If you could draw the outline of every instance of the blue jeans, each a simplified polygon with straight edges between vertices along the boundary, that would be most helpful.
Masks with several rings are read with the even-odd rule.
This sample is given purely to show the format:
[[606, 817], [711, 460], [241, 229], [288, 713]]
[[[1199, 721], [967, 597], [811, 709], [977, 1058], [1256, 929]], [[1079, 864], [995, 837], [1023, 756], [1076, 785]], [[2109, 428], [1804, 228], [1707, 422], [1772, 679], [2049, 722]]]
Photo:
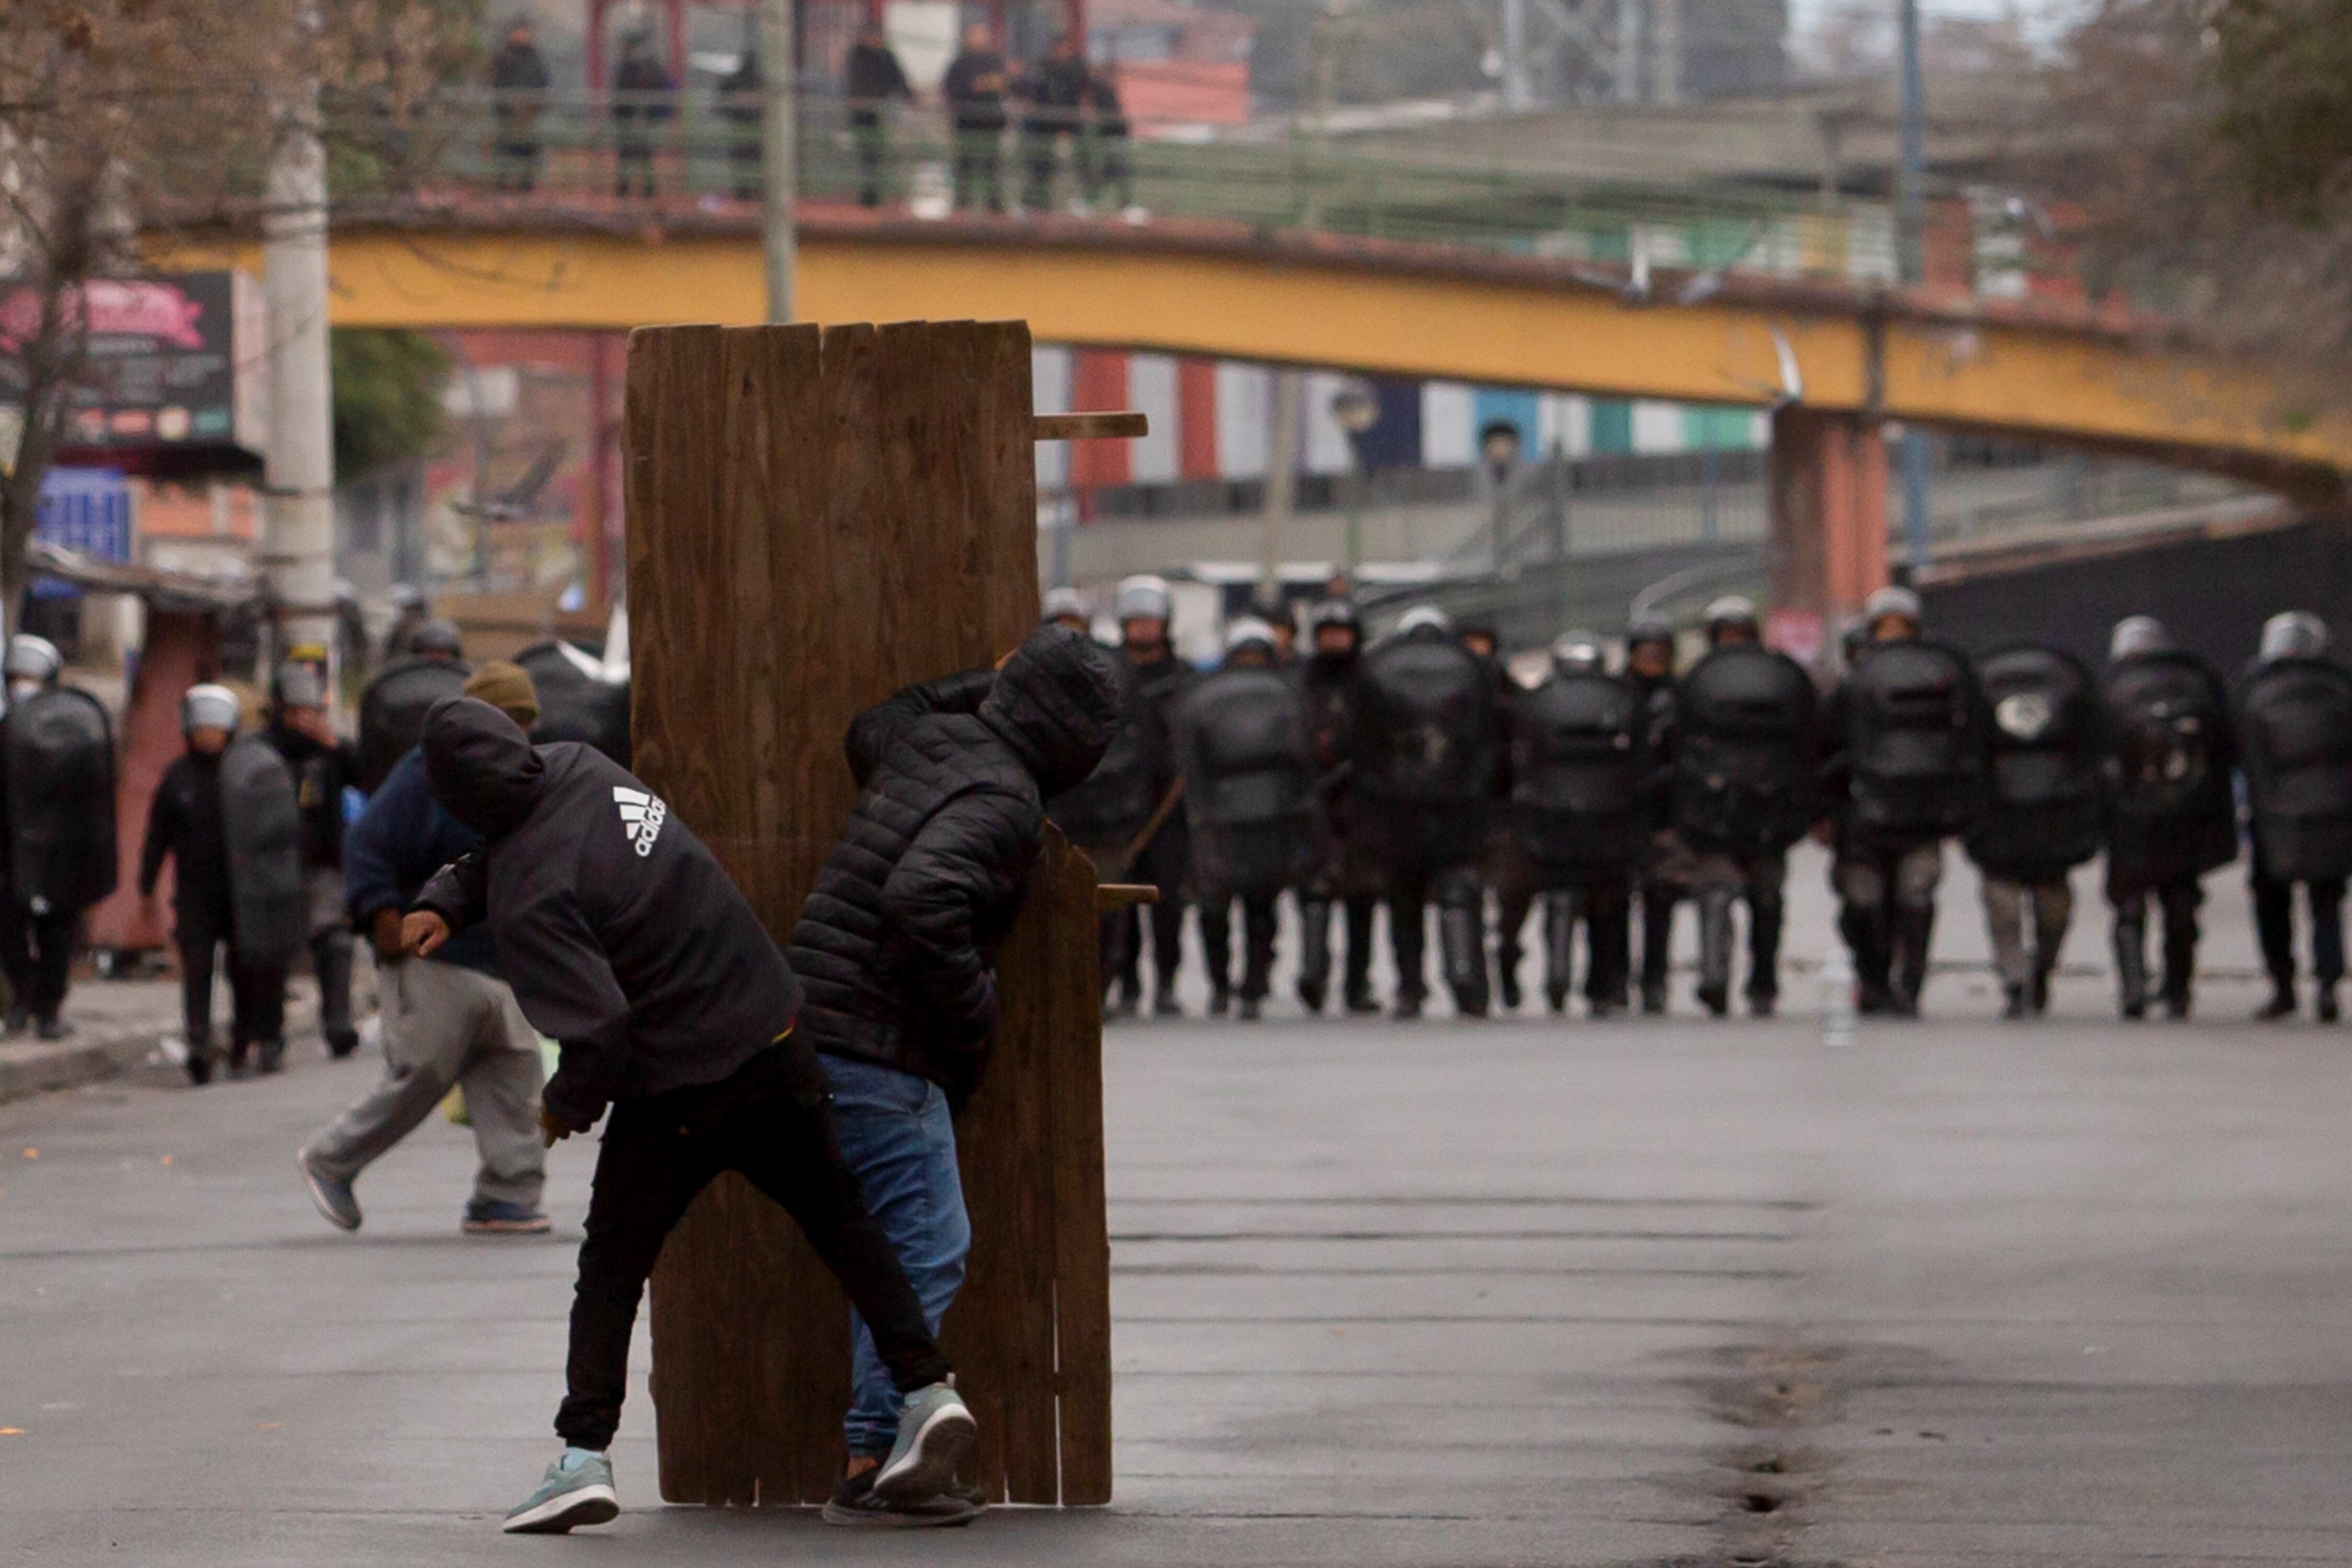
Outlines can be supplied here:
[[[842, 1152], [869, 1210], [892, 1245], [934, 1335], [963, 1281], [971, 1233], [961, 1189], [951, 1116], [943, 1091], [922, 1078], [856, 1060], [824, 1055], [820, 1058], [829, 1081]], [[900, 1397], [864, 1321], [853, 1313], [853, 1400], [845, 1426], [849, 1453], [861, 1456], [887, 1456], [896, 1440]]]

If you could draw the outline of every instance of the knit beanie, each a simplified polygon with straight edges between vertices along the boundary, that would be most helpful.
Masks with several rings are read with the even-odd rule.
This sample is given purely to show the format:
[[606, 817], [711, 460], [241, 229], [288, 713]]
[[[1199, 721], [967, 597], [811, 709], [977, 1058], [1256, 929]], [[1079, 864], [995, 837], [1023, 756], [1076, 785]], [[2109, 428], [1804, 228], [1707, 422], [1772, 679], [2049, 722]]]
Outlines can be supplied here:
[[529, 673], [514, 662], [493, 659], [480, 663], [464, 683], [462, 693], [500, 709], [526, 731], [535, 724], [541, 713], [535, 688]]

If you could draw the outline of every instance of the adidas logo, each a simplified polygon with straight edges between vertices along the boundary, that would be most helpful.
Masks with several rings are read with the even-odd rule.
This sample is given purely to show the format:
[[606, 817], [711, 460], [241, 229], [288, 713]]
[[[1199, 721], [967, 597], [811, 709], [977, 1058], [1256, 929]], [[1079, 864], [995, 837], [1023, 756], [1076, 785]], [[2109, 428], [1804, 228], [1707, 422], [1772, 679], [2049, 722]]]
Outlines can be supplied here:
[[639, 857], [649, 855], [667, 820], [667, 807], [663, 801], [646, 793], [621, 786], [614, 786], [613, 795], [626, 834]]

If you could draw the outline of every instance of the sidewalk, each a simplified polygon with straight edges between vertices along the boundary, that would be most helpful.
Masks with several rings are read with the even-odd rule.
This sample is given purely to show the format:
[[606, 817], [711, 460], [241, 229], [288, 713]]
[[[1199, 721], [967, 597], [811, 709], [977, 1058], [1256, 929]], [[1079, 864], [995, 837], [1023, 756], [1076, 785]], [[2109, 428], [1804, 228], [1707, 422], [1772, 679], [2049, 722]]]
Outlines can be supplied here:
[[[26, 1035], [0, 1041], [0, 1102], [109, 1078], [151, 1066], [167, 1066], [160, 1043], [164, 1037], [183, 1035], [179, 981], [176, 976], [118, 980], [76, 979], [63, 1012], [75, 1032], [61, 1042], [40, 1042]], [[315, 991], [308, 976], [290, 982], [286, 1023], [289, 1041], [298, 1044], [315, 1034]], [[226, 1016], [227, 985], [215, 986], [215, 1007]], [[215, 1037], [226, 1038], [226, 1026], [216, 1025]]]

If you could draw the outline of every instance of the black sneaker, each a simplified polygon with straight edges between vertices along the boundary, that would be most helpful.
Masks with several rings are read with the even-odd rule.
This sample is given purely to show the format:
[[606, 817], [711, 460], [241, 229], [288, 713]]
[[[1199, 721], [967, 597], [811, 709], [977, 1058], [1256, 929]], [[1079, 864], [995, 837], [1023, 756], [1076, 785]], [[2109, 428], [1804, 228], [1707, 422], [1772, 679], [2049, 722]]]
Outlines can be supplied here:
[[53, 1016], [38, 1019], [35, 1026], [36, 1037], [42, 1042], [57, 1042], [70, 1037], [74, 1032], [74, 1025], [58, 1017]]
[[9, 1008], [5, 1016], [5, 1033], [9, 1036], [18, 1035], [24, 1032], [30, 1023], [30, 1015], [27, 1009], [20, 1005]]
[[1750, 1016], [1757, 1018], [1769, 1018], [1775, 1016], [1777, 1005], [1777, 993], [1769, 992], [1750, 993], [1748, 999]]
[[1212, 992], [1207, 1016], [1213, 1018], [1223, 1018], [1230, 1011], [1234, 998], [1229, 988], [1223, 986], [1213, 986]]
[[1297, 984], [1297, 995], [1302, 1005], [1310, 1015], [1320, 1015], [1325, 1005], [1326, 994], [1325, 986], [1302, 981]]
[[200, 1087], [209, 1084], [213, 1075], [213, 1064], [208, 1047], [199, 1046], [192, 1047], [184, 1066], [192, 1085]]
[[1703, 984], [1696, 988], [1696, 997], [1711, 1016], [1718, 1018], [1727, 1016], [1729, 1009], [1729, 997], [1727, 985]]
[[1171, 989], [1160, 992], [1155, 996], [1151, 1007], [1152, 1016], [1156, 1017], [1171, 1018], [1183, 1016], [1183, 1012], [1180, 1002]]
[[1641, 1011], [1647, 1016], [1663, 1016], [1667, 1010], [1667, 989], [1662, 984], [1655, 985], [1644, 984], [1641, 990]]
[[2026, 1017], [2029, 1012], [2029, 1004], [2026, 987], [2021, 984], [2011, 984], [2005, 987], [2006, 999], [2002, 1016], [2005, 1020], [2021, 1020]]
[[1498, 980], [1498, 998], [1503, 1010], [1516, 1012], [1521, 1007], [1523, 1001], [1523, 992], [1516, 974], [1506, 973]]
[[257, 1049], [257, 1074], [271, 1075], [282, 1070], [287, 1045], [282, 1037], [260, 1040]]
[[1420, 996], [1401, 994], [1394, 1002], [1391, 1013], [1392, 1019], [1401, 1022], [1417, 1021], [1422, 1016], [1423, 1003]]
[[356, 1029], [341, 1029], [325, 1034], [323, 1037], [331, 1059], [346, 1059], [359, 1048], [360, 1037]]
[[1381, 1012], [1381, 1005], [1367, 987], [1362, 990], [1350, 990], [1345, 999], [1345, 1010], [1349, 1016], [1374, 1016]]
[[1239, 1002], [1236, 1013], [1238, 1021], [1253, 1023], [1260, 1021], [1262, 1015], [1262, 1005], [1258, 998], [1244, 997]]
[[820, 1514], [825, 1523], [835, 1526], [881, 1528], [940, 1528], [967, 1525], [983, 1510], [975, 1489], [958, 1486], [938, 1496], [912, 1504], [894, 1505], [875, 1495], [872, 1483], [878, 1470], [870, 1468], [843, 1479]]
[[2318, 992], [2315, 1002], [2315, 1012], [2318, 1022], [2333, 1024], [2339, 1020], [2339, 1005], [2334, 987], [2330, 985], [2322, 987]]
[[2294, 993], [2287, 989], [2278, 989], [2253, 1015], [2255, 1021], [2273, 1021], [2295, 1016], [2297, 1005]]

